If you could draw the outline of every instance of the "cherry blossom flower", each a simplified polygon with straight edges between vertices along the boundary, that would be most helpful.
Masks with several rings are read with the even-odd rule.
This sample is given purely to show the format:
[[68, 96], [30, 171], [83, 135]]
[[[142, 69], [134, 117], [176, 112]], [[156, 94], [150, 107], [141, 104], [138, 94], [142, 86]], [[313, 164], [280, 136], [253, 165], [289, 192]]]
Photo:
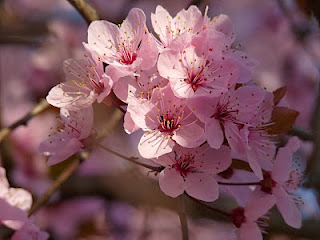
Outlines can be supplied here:
[[205, 15], [204, 20], [204, 24], [203, 28], [222, 33], [225, 37], [223, 53], [223, 57], [226, 59], [232, 59], [238, 63], [239, 71], [239, 77], [238, 81], [242, 83], [248, 82], [251, 78], [251, 74], [252, 70], [258, 63], [255, 59], [250, 58], [247, 54], [232, 47], [232, 43], [235, 41], [235, 36], [230, 18], [226, 15], [222, 14], [216, 17], [211, 20]]
[[200, 97], [190, 102], [191, 108], [203, 123], [205, 123], [205, 131], [209, 145], [217, 150], [220, 147], [224, 140], [224, 136], [225, 136], [231, 148], [239, 154], [243, 154], [245, 150], [242, 143], [239, 132], [239, 125], [243, 126], [244, 125], [249, 124], [249, 122], [258, 111], [258, 107], [263, 100], [264, 96], [264, 93], [262, 89], [254, 86], [244, 86], [235, 90], [231, 90], [219, 97], [215, 98]]
[[191, 148], [198, 147], [205, 139], [203, 128], [197, 123], [198, 121], [192, 112], [187, 108], [187, 101], [176, 97], [169, 86], [163, 88], [155, 89], [150, 100], [151, 101], [139, 101], [138, 98], [135, 102], [131, 101], [129, 111], [134, 123], [145, 131], [138, 146], [139, 151], [142, 157], [147, 158], [154, 158], [162, 155], [166, 153], [171, 152], [173, 147], [176, 143], [184, 147]]
[[84, 54], [84, 59], [69, 59], [64, 62], [64, 68], [67, 81], [59, 84], [53, 88], [51, 90], [46, 98], [49, 103], [54, 106], [67, 109], [71, 111], [76, 111], [90, 106], [96, 100], [100, 103], [108, 96], [111, 90], [113, 83], [109, 76], [104, 73], [104, 69], [102, 62], [96, 62], [91, 56], [91, 54]]
[[274, 200], [267, 195], [256, 194], [250, 197], [247, 204], [245, 208], [240, 207], [233, 209], [230, 215], [231, 219], [233, 223], [237, 228], [237, 234], [240, 240], [246, 240], [250, 239], [261, 240], [263, 239], [261, 232], [267, 227], [267, 217], [264, 216], [268, 211], [274, 204]]
[[[221, 51], [219, 51], [218, 47], [214, 49], [211, 47], [204, 49], [203, 45], [206, 45], [206, 40], [198, 39], [194, 45], [186, 48], [182, 51], [172, 49], [166, 50], [160, 54], [158, 62], [158, 67], [160, 75], [165, 78], [169, 79], [170, 84], [175, 94], [180, 97], [189, 98], [195, 96], [211, 96], [216, 97], [226, 92], [233, 87], [237, 79], [237, 67], [233, 61], [221, 58]], [[219, 35], [215, 41], [213, 41], [211, 37], [208, 41], [212, 42], [219, 42]], [[217, 54], [210, 54], [210, 51], [213, 51]], [[222, 41], [220, 38], [220, 44]]]
[[135, 76], [129, 76], [123, 77], [118, 80], [113, 88], [113, 90], [117, 97], [124, 102], [130, 104], [130, 98], [135, 97], [133, 98], [150, 99], [154, 89], [160, 87], [164, 87], [168, 82], [168, 80], [160, 76], [157, 70], [157, 66], [155, 66], [147, 70], [138, 69], [135, 73]]
[[48, 163], [50, 165], [56, 164], [68, 158], [74, 154], [82, 150], [91, 143], [91, 138], [93, 135], [93, 110], [91, 106], [89, 108], [85, 108], [78, 111], [69, 111], [66, 109], [61, 109], [60, 114], [61, 121], [65, 128], [60, 129], [59, 132], [52, 136], [51, 136], [40, 144], [39, 151], [45, 155], [45, 156], [49, 156]]
[[[33, 239], [40, 240], [44, 240], [48, 239], [49, 235], [45, 232], [41, 232], [39, 228], [32, 224], [32, 220], [27, 217], [27, 211], [30, 210], [32, 203], [32, 198], [31, 194], [27, 191], [23, 189], [19, 188], [11, 188], [6, 177], [5, 170], [4, 168], [0, 167], [0, 225], [3, 224], [8, 227], [16, 231], [12, 238], [14, 240]], [[36, 236], [41, 236], [40, 238], [36, 238]], [[31, 234], [31, 228], [33, 229]], [[30, 237], [34, 236], [34, 238]]]
[[121, 77], [131, 75], [140, 67], [144, 70], [148, 69], [155, 65], [158, 55], [158, 50], [155, 41], [148, 32], [146, 26], [146, 17], [142, 10], [134, 7], [129, 13], [127, 17], [123, 22], [120, 27], [110, 22], [102, 20], [92, 22], [88, 29], [88, 44], [84, 45], [88, 50], [98, 54], [97, 60], [110, 64], [106, 68], [106, 73], [111, 76], [112, 80], [115, 82]]
[[246, 157], [253, 172], [261, 179], [263, 179], [262, 169], [270, 171], [273, 165], [272, 161], [274, 157], [276, 151], [276, 147], [270, 136], [265, 128], [271, 124], [271, 117], [274, 104], [273, 103], [273, 94], [269, 92], [265, 92], [265, 97], [260, 106], [258, 106], [259, 110], [250, 121], [249, 125], [243, 127], [240, 131], [245, 146], [244, 147], [246, 151]]
[[154, 161], [166, 167], [160, 174], [159, 183], [161, 190], [166, 194], [172, 197], [176, 197], [184, 193], [184, 191], [192, 197], [208, 202], [216, 200], [218, 197], [218, 184], [211, 174], [216, 174], [225, 170], [231, 165], [231, 151], [229, 147], [223, 145], [218, 150], [210, 148], [207, 144], [200, 147], [192, 149], [183, 148], [179, 146], [175, 147], [173, 152], [161, 156], [157, 159], [154, 159]]
[[[292, 137], [288, 142], [286, 146], [282, 148], [280, 148], [275, 159], [273, 168], [271, 172], [265, 172], [263, 177], [265, 178], [260, 182], [260, 186], [256, 187], [253, 193], [253, 196], [268, 196], [270, 202], [275, 202], [277, 207], [284, 219], [286, 223], [292, 227], [297, 228], [301, 228], [301, 215], [293, 199], [289, 194], [295, 192], [298, 187], [300, 183], [301, 177], [297, 170], [292, 170], [291, 166], [292, 164], [292, 156], [295, 151], [299, 148], [300, 142], [297, 137]], [[257, 199], [254, 200], [258, 201]]]
[[202, 30], [203, 17], [199, 9], [195, 6], [190, 6], [187, 10], [183, 9], [173, 18], [163, 7], [158, 5], [156, 9], [155, 13], [151, 13], [151, 19], [154, 30], [157, 34], [160, 39], [161, 43], [159, 43], [160, 48], [165, 48], [170, 47], [171, 43], [182, 34], [187, 34], [192, 35]]

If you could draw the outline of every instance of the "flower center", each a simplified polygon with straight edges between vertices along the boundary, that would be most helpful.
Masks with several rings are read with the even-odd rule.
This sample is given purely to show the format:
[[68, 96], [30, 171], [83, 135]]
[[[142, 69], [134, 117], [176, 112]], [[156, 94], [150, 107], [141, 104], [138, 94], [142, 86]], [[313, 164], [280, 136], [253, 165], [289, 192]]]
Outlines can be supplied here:
[[268, 193], [268, 194], [272, 194], [272, 190], [276, 185], [277, 184], [272, 178], [270, 172], [266, 172], [263, 174], [264, 178], [260, 183], [261, 187], [261, 189], [262, 191]]
[[161, 132], [170, 133], [168, 134], [173, 135], [173, 133], [172, 132], [177, 129], [182, 125], [178, 124], [178, 118], [168, 116], [168, 114], [164, 115], [166, 116], [162, 115], [158, 116], [159, 123], [158, 130]]
[[190, 153], [187, 154], [183, 156], [180, 156], [176, 155], [176, 162], [172, 167], [178, 171], [181, 175], [182, 177], [186, 177], [188, 174], [190, 172], [195, 168], [192, 166], [194, 162], [194, 155], [193, 155]]
[[244, 214], [244, 208], [240, 207], [238, 208], [233, 209], [230, 218], [231, 216], [231, 220], [236, 227], [239, 228], [240, 228], [242, 224], [246, 222], [246, 218]]

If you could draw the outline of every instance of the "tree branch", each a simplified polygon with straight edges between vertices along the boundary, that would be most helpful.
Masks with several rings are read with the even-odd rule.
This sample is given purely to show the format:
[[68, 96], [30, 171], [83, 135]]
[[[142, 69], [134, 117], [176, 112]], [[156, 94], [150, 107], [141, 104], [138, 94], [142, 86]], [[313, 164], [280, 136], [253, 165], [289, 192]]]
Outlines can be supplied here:
[[99, 17], [97, 11], [85, 0], [68, 0], [69, 3], [75, 7], [85, 20], [87, 22], [88, 26], [92, 21], [99, 20]]
[[61, 186], [78, 168], [83, 161], [87, 158], [87, 154], [88, 153], [84, 152], [80, 154], [78, 154], [79, 157], [72, 162], [58, 177], [53, 183], [40, 197], [33, 205], [29, 212], [28, 211], [28, 216], [31, 216], [43, 206], [47, 203], [50, 198]]
[[185, 203], [185, 194], [184, 194], [179, 197], [178, 205], [179, 203], [178, 209], [178, 213], [181, 225], [182, 236], [182, 240], [189, 240], [189, 235], [187, 219]]
[[49, 109], [50, 105], [48, 103], [45, 99], [42, 99], [34, 108], [21, 119], [17, 121], [8, 127], [4, 128], [0, 130], [0, 144], [13, 130], [22, 125], [26, 125], [32, 118], [40, 114], [48, 109]]

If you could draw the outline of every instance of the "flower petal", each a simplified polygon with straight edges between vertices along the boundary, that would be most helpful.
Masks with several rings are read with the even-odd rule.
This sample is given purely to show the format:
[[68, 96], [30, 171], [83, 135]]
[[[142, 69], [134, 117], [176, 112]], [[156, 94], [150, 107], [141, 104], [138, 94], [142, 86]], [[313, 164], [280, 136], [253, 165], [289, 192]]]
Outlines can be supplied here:
[[185, 183], [181, 175], [174, 169], [170, 168], [166, 168], [160, 173], [159, 180], [159, 184], [162, 191], [167, 195], [174, 198], [180, 195], [184, 192], [185, 187]]

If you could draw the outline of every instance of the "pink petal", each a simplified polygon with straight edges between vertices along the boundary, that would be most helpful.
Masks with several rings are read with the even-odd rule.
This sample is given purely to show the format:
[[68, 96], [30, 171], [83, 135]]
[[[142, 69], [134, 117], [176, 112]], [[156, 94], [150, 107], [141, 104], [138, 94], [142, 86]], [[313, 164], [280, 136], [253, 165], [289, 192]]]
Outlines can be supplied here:
[[292, 160], [291, 158], [292, 156], [291, 150], [286, 147], [284, 147], [279, 149], [275, 160], [273, 168], [271, 174], [273, 179], [279, 183], [283, 183], [289, 179], [289, 175], [291, 170]]
[[273, 194], [275, 195], [276, 199], [276, 204], [279, 211], [287, 224], [292, 227], [296, 228], [300, 228], [302, 223], [301, 220], [301, 214], [297, 207], [295, 202], [281, 186], [276, 186], [273, 190]]
[[141, 43], [141, 47], [138, 52], [139, 59], [140, 58], [142, 58], [141, 67], [142, 70], [147, 70], [153, 67], [156, 63], [158, 59], [158, 50], [157, 45], [155, 41], [151, 36], [148, 32]]
[[175, 144], [173, 140], [169, 137], [156, 130], [150, 133], [146, 132], [141, 138], [138, 147], [139, 152], [141, 156], [148, 159], [152, 158], [156, 158], [167, 153], [171, 152]]
[[259, 218], [266, 214], [274, 205], [276, 201], [275, 197], [271, 194], [268, 194], [262, 191], [258, 185], [252, 193], [248, 201], [247, 205], [245, 209], [245, 215], [248, 219], [250, 221], [255, 221]]
[[210, 29], [220, 32], [222, 32], [225, 36], [225, 42], [228, 46], [234, 42], [235, 38], [234, 32], [233, 31], [233, 27], [230, 18], [226, 15], [225, 15], [222, 14], [217, 17], [215, 17], [213, 21], [211, 23]]
[[162, 191], [167, 195], [174, 198], [180, 195], [184, 192], [185, 187], [185, 183], [181, 175], [174, 169], [170, 168], [166, 168], [160, 173], [159, 178], [159, 184]]
[[198, 199], [209, 202], [215, 201], [218, 197], [219, 193], [218, 189], [218, 185], [215, 179], [211, 176], [205, 173], [189, 173], [186, 178], [186, 183], [185, 181], [186, 188], [186, 192], [191, 196]]
[[77, 138], [71, 138], [62, 132], [60, 132], [55, 135], [51, 137], [50, 137], [40, 144], [39, 149], [40, 152], [46, 156], [49, 156], [48, 163], [48, 165], [53, 165], [65, 160], [74, 154], [82, 149], [83, 145]]
[[0, 165], [0, 197], [4, 195], [3, 194], [7, 192], [9, 188], [9, 184], [6, 176], [6, 170], [2, 167]]
[[126, 112], [124, 118], [124, 129], [127, 134], [130, 134], [140, 129], [140, 127], [135, 124], [131, 117], [131, 113], [130, 112]]
[[261, 167], [258, 161], [258, 157], [256, 152], [252, 150], [249, 150], [247, 153], [247, 157], [250, 167], [257, 177], [262, 180], [263, 179], [263, 175]]
[[216, 119], [215, 118], [211, 118], [211, 119], [207, 121], [205, 127], [205, 131], [207, 138], [208, 143], [212, 148], [219, 149], [222, 144], [224, 140], [224, 135], [220, 125], [220, 122]]
[[183, 79], [188, 76], [183, 67], [182, 64], [179, 60], [181, 56], [180, 52], [173, 50], [169, 49], [171, 50], [166, 50], [159, 55], [158, 64], [158, 68], [160, 76], [167, 79]]
[[169, 45], [171, 43], [172, 39], [171, 26], [172, 18], [168, 12], [162, 6], [158, 5], [156, 9], [155, 13], [151, 13], [151, 20], [154, 31], [158, 34], [161, 41], [164, 45], [165, 47]]
[[206, 145], [200, 147], [198, 151], [197, 158], [195, 161], [194, 166], [195, 167], [201, 171], [211, 173], [218, 173], [223, 171], [227, 169], [231, 164], [231, 150], [229, 147], [222, 145], [219, 149], [215, 149], [211, 148]]
[[176, 130], [175, 133], [172, 137], [172, 139], [176, 141], [179, 145], [188, 148], [192, 148], [200, 146], [205, 140], [205, 138], [204, 129], [196, 123], [194, 123], [189, 125], [185, 126], [182, 125], [180, 129]]
[[94, 91], [87, 88], [80, 88], [78, 84], [71, 81], [59, 84], [51, 89], [48, 94], [46, 98], [49, 103], [54, 106], [60, 108], [65, 108], [69, 110], [75, 111], [84, 108], [89, 107], [97, 99], [97, 95]]
[[239, 236], [240, 240], [263, 240], [263, 237], [261, 231], [256, 223], [252, 222], [247, 222], [249, 223], [243, 223], [239, 229]]
[[24, 222], [28, 221], [27, 213], [21, 209], [8, 203], [8, 202], [1, 198], [0, 199], [0, 222], [9, 227], [16, 230], [16, 229], [20, 229]]
[[243, 135], [240, 134], [240, 132], [239, 127], [235, 124], [231, 122], [224, 122], [224, 124], [225, 136], [232, 150], [236, 152], [238, 154], [242, 156], [245, 155], [246, 151], [244, 144], [245, 139], [243, 139]]
[[102, 60], [109, 64], [113, 64], [113, 63], [117, 58], [116, 46], [118, 46], [118, 41], [117, 36], [120, 36], [120, 32], [118, 27], [114, 24], [103, 20], [94, 21], [89, 25], [88, 32], [88, 44], [84, 46], [90, 51], [95, 51], [99, 55]]

